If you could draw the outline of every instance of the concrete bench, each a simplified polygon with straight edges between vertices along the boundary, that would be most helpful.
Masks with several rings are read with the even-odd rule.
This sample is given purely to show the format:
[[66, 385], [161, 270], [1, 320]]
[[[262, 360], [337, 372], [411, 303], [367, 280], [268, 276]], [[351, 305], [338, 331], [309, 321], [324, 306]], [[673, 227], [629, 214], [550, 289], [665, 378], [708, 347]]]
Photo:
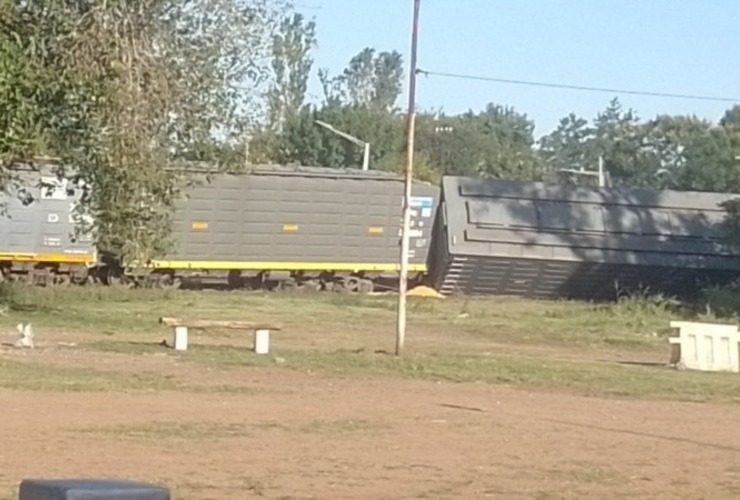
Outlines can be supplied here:
[[174, 350], [183, 351], [187, 350], [188, 342], [188, 329], [197, 329], [220, 328], [242, 330], [250, 330], [254, 332], [254, 340], [253, 349], [256, 354], [265, 354], [269, 353], [270, 332], [282, 330], [282, 326], [275, 324], [240, 321], [210, 320], [183, 320], [176, 318], [163, 317], [158, 320], [160, 324], [173, 328], [174, 336]]
[[737, 325], [719, 324], [678, 321], [670, 321], [670, 327], [678, 329], [679, 336], [669, 338], [669, 343], [679, 348], [679, 356], [674, 356], [672, 360], [688, 369], [706, 371], [719, 371], [740, 372], [739, 348], [740, 342], [740, 336]]

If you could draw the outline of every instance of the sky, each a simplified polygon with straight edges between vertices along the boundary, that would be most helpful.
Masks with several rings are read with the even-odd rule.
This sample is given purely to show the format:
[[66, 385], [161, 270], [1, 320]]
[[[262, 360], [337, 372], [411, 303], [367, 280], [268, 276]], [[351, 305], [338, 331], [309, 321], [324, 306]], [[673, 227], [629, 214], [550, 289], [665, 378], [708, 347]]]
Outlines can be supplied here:
[[[421, 0], [419, 30], [418, 67], [424, 70], [518, 80], [641, 91], [725, 97], [740, 99], [740, 0]], [[560, 119], [572, 112], [591, 121], [613, 98], [617, 96], [624, 107], [634, 109], [642, 120], [661, 114], [695, 115], [716, 122], [733, 103], [651, 97], [554, 89], [499, 83], [461, 80], [421, 75], [417, 82], [417, 109], [441, 110], [447, 114], [483, 109], [488, 102], [510, 106], [534, 121], [536, 137], [555, 129]], [[409, 68], [413, 0], [295, 0], [297, 10], [316, 21], [318, 42], [308, 99], [319, 102], [322, 94], [316, 71], [326, 67], [332, 75], [340, 73], [354, 54], [368, 46], [380, 51], [398, 50]], [[397, 104], [405, 110], [407, 104], [408, 75], [404, 76], [404, 93]]]

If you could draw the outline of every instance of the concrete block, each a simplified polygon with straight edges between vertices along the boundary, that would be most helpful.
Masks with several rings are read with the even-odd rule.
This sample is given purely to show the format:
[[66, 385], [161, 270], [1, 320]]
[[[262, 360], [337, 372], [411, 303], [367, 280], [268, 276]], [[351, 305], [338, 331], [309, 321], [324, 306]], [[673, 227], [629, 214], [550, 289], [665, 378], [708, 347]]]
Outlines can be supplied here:
[[26, 479], [21, 482], [19, 490], [19, 500], [170, 500], [170, 493], [167, 488], [133, 481], [89, 479], [52, 480]]
[[670, 338], [669, 343], [680, 346], [680, 363], [687, 369], [706, 371], [721, 371], [740, 372], [740, 363], [738, 346], [740, 342], [740, 336], [737, 325], [676, 321], [671, 321], [670, 326], [679, 330], [679, 336]]
[[187, 350], [188, 342], [188, 328], [185, 326], [178, 326], [174, 328], [174, 346], [175, 350], [182, 351]]
[[269, 354], [269, 347], [270, 331], [266, 329], [259, 329], [255, 330], [254, 339], [254, 350], [256, 354]]

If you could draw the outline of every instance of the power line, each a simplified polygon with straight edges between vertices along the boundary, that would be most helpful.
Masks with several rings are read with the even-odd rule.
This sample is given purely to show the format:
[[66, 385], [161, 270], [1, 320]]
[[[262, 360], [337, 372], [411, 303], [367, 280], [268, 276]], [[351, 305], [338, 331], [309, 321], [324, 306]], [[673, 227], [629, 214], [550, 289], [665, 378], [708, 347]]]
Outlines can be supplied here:
[[418, 69], [416, 73], [428, 76], [437, 76], [460, 79], [484, 81], [522, 85], [585, 91], [639, 95], [657, 97], [726, 102], [740, 102], [740, 98], [706, 96], [687, 94], [679, 94], [659, 92], [641, 91], [617, 89], [561, 84], [508, 79], [441, 72], [429, 71]]

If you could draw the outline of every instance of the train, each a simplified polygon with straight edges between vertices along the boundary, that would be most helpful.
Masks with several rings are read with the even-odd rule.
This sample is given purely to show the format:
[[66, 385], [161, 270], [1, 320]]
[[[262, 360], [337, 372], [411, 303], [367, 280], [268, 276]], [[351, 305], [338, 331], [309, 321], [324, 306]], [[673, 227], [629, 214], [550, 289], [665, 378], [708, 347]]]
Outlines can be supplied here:
[[[83, 222], [75, 219], [75, 207], [82, 194], [69, 182], [53, 175], [51, 167], [20, 171], [20, 186], [5, 195], [7, 216], [0, 218], [0, 275], [2, 279], [40, 284], [95, 283], [162, 287], [224, 283], [231, 288], [294, 288], [322, 290], [341, 290], [366, 293], [391, 287], [398, 274], [400, 223], [404, 189], [403, 179], [392, 173], [343, 169], [266, 165], [251, 167], [247, 174], [213, 173], [194, 167], [188, 172], [189, 188], [175, 204], [172, 233], [175, 245], [167, 255], [148, 261], [123, 264], [97, 249], [92, 239], [74, 235]], [[424, 275], [433, 222], [440, 188], [423, 182], [412, 183], [409, 277], [416, 284]]]
[[[403, 179], [392, 173], [331, 168], [261, 165], [241, 174], [190, 172], [191, 185], [175, 205], [172, 232], [174, 246], [166, 256], [145, 262], [122, 263], [98, 251], [93, 240], [73, 230], [81, 224], [74, 209], [81, 196], [72, 184], [41, 168], [24, 170], [20, 185], [4, 194], [5, 215], [0, 217], [0, 280], [29, 282], [38, 285], [83, 284], [172, 287], [220, 284], [232, 289], [277, 289], [326, 290], [361, 293], [396, 289], [398, 283]], [[722, 203], [738, 197], [732, 194], [587, 187], [446, 176], [437, 185], [416, 180], [412, 186], [409, 269], [410, 286], [427, 285], [445, 295], [514, 295], [555, 298], [608, 299], [623, 291], [640, 287], [681, 296], [695, 295], [702, 287], [740, 280], [740, 256], [725, 240], [721, 228], [726, 214]]]

